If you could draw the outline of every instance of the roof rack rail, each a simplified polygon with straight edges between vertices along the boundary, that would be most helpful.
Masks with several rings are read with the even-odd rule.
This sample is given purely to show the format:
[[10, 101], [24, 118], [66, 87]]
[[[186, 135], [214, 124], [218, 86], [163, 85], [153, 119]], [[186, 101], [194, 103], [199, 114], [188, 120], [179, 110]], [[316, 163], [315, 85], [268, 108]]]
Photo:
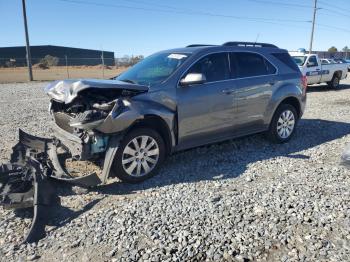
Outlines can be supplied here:
[[275, 48], [279, 48], [275, 45], [266, 43], [250, 42], [227, 42], [222, 45], [224, 46], [235, 46], [252, 47], [264, 47]]
[[186, 48], [193, 47], [202, 47], [209, 46], [213, 46], [215, 45], [205, 44], [192, 44], [185, 47], [188, 47]]

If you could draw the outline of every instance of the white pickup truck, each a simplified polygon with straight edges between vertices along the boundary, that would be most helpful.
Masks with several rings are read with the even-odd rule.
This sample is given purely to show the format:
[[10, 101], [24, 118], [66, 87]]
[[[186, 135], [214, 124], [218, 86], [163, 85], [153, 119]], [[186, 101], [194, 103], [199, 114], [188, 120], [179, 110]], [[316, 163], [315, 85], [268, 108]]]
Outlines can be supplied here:
[[323, 83], [327, 83], [329, 87], [334, 89], [338, 89], [340, 85], [340, 80], [347, 78], [347, 73], [348, 69], [346, 64], [335, 63], [327, 64], [322, 64], [317, 54], [294, 53], [290, 53], [292, 57], [296, 63], [299, 67], [303, 75], [307, 77], [307, 81], [308, 85]]

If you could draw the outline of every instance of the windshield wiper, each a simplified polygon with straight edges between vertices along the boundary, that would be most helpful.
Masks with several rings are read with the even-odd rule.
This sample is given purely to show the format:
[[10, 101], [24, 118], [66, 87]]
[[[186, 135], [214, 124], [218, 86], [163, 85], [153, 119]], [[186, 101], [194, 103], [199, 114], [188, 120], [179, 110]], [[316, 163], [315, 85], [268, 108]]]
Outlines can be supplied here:
[[119, 80], [121, 81], [133, 84], [138, 84], [134, 81], [129, 79], [122, 79], [124, 80]]

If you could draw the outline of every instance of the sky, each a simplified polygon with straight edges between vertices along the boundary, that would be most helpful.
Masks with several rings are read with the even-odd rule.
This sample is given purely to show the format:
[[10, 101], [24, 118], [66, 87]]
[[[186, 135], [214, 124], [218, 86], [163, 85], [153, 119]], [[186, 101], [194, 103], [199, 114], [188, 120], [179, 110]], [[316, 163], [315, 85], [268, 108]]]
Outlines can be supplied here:
[[[255, 41], [272, 43], [289, 50], [295, 50], [309, 47], [314, 0], [152, 0], [26, 0], [30, 45], [55, 45], [113, 51], [116, 57], [120, 57], [124, 55], [149, 55], [160, 50], [181, 47], [190, 44], [221, 44], [228, 41]], [[325, 50], [334, 45], [339, 49], [350, 45], [350, 0], [318, 0], [319, 11], [317, 11], [314, 42], [314, 50]], [[25, 40], [21, 0], [0, 0], [0, 15], [2, 23], [0, 27], [0, 47], [9, 46], [20, 46], [25, 44]]]

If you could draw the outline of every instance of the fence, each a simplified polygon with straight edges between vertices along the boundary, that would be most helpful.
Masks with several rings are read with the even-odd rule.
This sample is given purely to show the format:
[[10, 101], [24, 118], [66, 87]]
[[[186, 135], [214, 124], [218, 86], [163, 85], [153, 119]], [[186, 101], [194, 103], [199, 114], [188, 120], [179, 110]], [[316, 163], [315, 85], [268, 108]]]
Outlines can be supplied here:
[[[115, 58], [107, 58], [103, 57], [99, 58], [71, 58], [66, 56], [64, 57], [50, 57], [47, 59], [32, 57], [32, 67], [34, 80], [39, 80], [43, 81], [48, 80], [55, 80], [73, 78], [98, 78], [109, 79], [119, 74], [128, 67], [115, 63]], [[0, 58], [0, 83], [9, 82], [23, 82], [28, 80], [28, 70], [26, 66], [26, 57], [4, 58]]]
[[329, 52], [317, 51], [314, 53], [317, 53], [320, 58], [326, 58], [343, 59], [349, 59], [350, 57], [350, 52]]
[[[329, 59], [327, 58], [340, 59], [350, 59], [350, 52], [337, 52], [319, 51], [314, 51], [311, 53], [315, 54], [319, 54], [317, 55], [321, 58], [324, 58]], [[295, 53], [299, 52], [297, 51], [291, 51], [289, 52]], [[307, 50], [306, 53], [308, 53]]]

